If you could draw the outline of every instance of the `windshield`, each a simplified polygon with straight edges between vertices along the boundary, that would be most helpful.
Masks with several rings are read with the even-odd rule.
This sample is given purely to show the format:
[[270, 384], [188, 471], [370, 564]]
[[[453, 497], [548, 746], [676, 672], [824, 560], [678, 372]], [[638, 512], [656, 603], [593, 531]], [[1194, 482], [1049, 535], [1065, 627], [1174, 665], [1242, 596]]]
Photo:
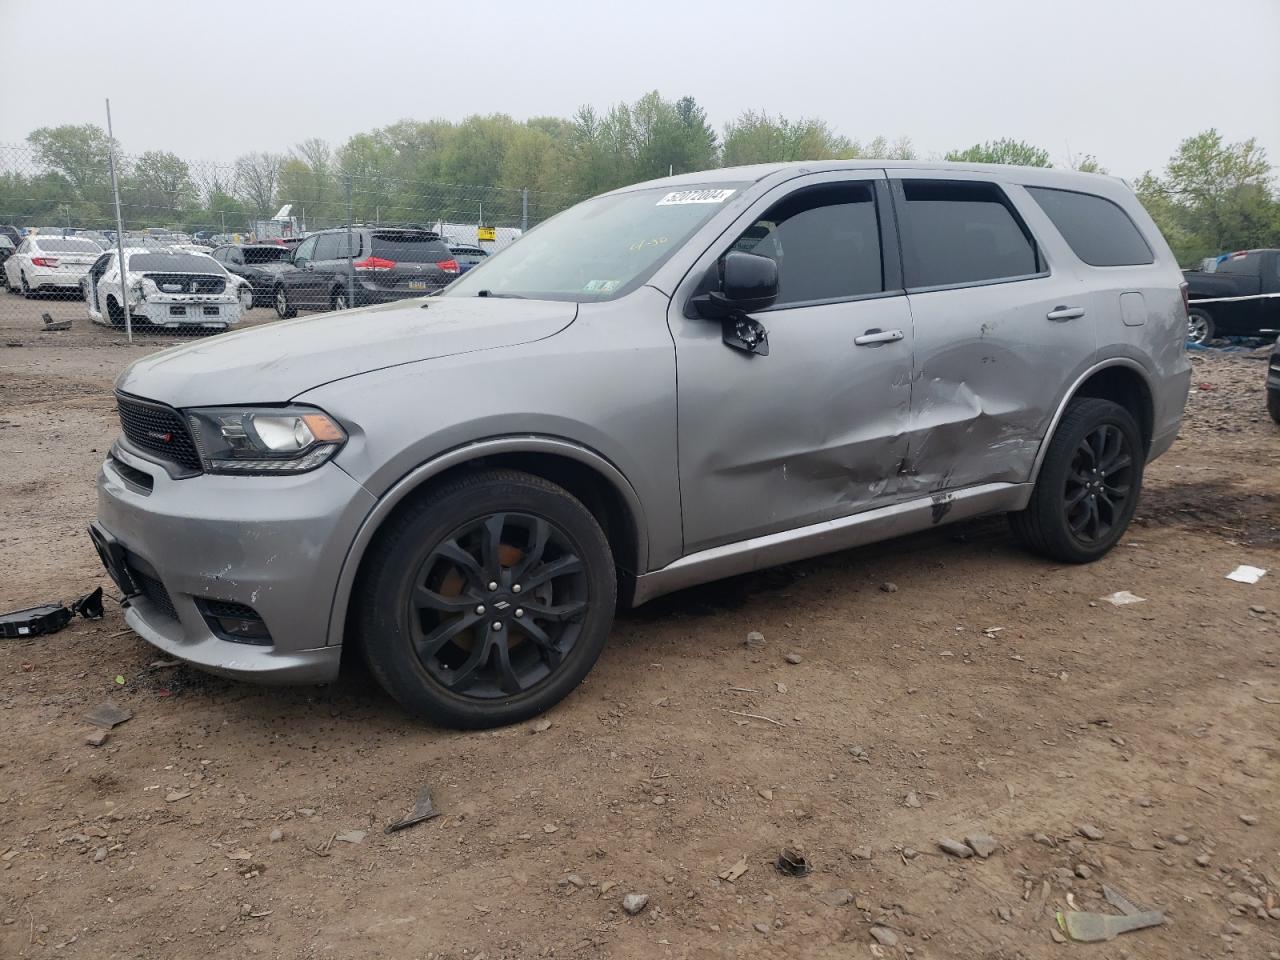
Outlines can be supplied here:
[[290, 252], [288, 248], [283, 246], [263, 246], [261, 247], [243, 247], [244, 262], [248, 265], [260, 264], [288, 260]]
[[499, 254], [487, 257], [446, 290], [445, 296], [501, 295], [580, 302], [611, 299], [637, 288], [703, 224], [740, 190], [741, 183], [679, 189], [653, 188], [596, 197], [567, 210], [534, 229]]
[[216, 262], [206, 255], [180, 252], [153, 252], [132, 254], [128, 257], [129, 271], [149, 273], [189, 273], [222, 274], [222, 269]]

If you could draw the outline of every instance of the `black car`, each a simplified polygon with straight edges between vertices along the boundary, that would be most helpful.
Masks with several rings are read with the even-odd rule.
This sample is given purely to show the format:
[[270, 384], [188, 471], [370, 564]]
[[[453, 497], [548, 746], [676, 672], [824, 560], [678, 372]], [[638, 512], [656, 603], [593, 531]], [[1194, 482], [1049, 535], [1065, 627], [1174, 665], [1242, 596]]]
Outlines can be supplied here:
[[231, 273], [248, 281], [253, 291], [253, 306], [273, 303], [277, 283], [283, 274], [292, 268], [290, 261], [291, 249], [279, 244], [224, 244], [214, 249], [210, 254]]
[[484, 249], [473, 245], [448, 242], [448, 248], [458, 262], [460, 270], [463, 273], [483, 262], [489, 255]]
[[459, 275], [459, 263], [437, 233], [415, 228], [357, 226], [321, 231], [306, 237], [291, 253], [288, 269], [284, 270], [275, 283], [274, 304], [281, 318], [293, 317], [299, 308], [333, 310], [427, 295], [444, 287]]
[[1240, 250], [1221, 257], [1214, 273], [1197, 270], [1183, 272], [1188, 285], [1189, 307], [1189, 339], [1195, 342], [1207, 342], [1217, 336], [1260, 337], [1280, 328], [1280, 261], [1280, 249]]

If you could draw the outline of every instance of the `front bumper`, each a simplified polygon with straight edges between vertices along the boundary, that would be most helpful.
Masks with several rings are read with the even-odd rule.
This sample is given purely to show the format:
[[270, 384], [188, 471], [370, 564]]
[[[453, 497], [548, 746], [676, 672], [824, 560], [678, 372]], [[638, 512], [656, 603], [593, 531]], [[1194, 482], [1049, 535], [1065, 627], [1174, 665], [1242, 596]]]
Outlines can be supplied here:
[[160, 327], [201, 326], [222, 328], [239, 322], [243, 313], [243, 308], [238, 297], [165, 296], [159, 295], [136, 301], [130, 307], [132, 317]]
[[[216, 674], [265, 683], [324, 683], [337, 677], [341, 646], [328, 644], [327, 630], [340, 568], [358, 528], [376, 501], [365, 489], [333, 463], [296, 476], [252, 477], [205, 475], [175, 480], [160, 466], [116, 446], [98, 475], [98, 528], [117, 540], [131, 569], [158, 581], [162, 588], [130, 597], [125, 608], [126, 624], [166, 654]], [[214, 632], [198, 600], [247, 605], [260, 616], [271, 634], [269, 646], [230, 641]]]

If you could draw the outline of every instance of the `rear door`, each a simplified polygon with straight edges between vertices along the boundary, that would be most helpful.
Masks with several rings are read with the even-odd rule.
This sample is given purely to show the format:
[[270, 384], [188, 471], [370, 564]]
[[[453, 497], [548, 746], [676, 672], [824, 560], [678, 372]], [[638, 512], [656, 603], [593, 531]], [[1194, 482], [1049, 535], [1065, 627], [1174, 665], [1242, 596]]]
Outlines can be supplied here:
[[[434, 234], [416, 231], [374, 230], [371, 237], [370, 261], [377, 265], [378, 269], [365, 272], [363, 279], [373, 284], [381, 294], [392, 296], [417, 296], [437, 290], [451, 282], [458, 274], [457, 263], [446, 244]], [[452, 264], [452, 270], [447, 272], [440, 264]]]
[[905, 482], [919, 495], [991, 482], [1025, 483], [1064, 386], [1090, 366], [1096, 353], [1095, 319], [1084, 283], [1056, 233], [1047, 244], [1027, 226], [1032, 214], [1040, 224], [1046, 221], [1020, 186], [996, 182], [981, 174], [917, 170], [890, 171], [902, 238], [903, 268], [915, 333], [915, 360]]

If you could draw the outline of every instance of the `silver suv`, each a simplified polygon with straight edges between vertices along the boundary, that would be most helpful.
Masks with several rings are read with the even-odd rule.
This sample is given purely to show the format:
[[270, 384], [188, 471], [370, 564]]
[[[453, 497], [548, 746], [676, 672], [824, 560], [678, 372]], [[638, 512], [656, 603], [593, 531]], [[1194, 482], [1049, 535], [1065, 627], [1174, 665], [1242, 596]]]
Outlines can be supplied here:
[[1190, 383], [1182, 277], [1166, 244], [1131, 192], [1118, 179], [1033, 168], [839, 161], [723, 169], [632, 186], [591, 199], [553, 218], [432, 297], [280, 323], [169, 350], [134, 363], [116, 384], [122, 433], [101, 470], [94, 543], [127, 599], [126, 622], [163, 652], [224, 675], [275, 682], [326, 682], [336, 677], [344, 647], [363, 656], [386, 689], [410, 712], [448, 726], [479, 727], [520, 721], [558, 702], [583, 679], [602, 651], [618, 604], [635, 605], [686, 586], [994, 512], [1009, 513], [1014, 534], [1035, 552], [1062, 562], [1099, 559], [1120, 538], [1136, 508], [1145, 464], [1173, 443]]

